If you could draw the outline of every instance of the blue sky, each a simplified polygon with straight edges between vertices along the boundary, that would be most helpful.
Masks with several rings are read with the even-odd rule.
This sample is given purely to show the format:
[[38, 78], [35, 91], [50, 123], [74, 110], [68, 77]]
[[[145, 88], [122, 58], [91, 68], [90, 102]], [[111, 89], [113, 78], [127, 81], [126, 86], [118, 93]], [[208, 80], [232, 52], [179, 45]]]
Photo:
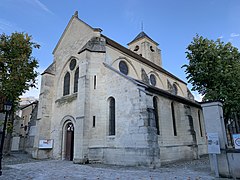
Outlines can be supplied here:
[[[154, 40], [159, 43], [159, 46], [162, 52], [163, 67], [186, 82], [184, 70], [181, 65], [188, 63], [185, 52], [187, 46], [192, 40], [196, 33], [210, 39], [215, 40], [220, 37], [224, 42], [230, 41], [235, 47], [240, 48], [240, 0], [150, 0], [88, 0], [0, 0], [0, 33], [10, 34], [15, 31], [22, 32], [26, 32], [33, 36], [33, 40], [41, 45], [40, 50], [35, 50], [34, 55], [39, 61], [40, 66], [38, 71], [41, 72], [50, 65], [53, 60], [52, 52], [71, 17], [77, 9], [80, 18], [91, 26], [102, 28], [103, 34], [125, 46], [129, 42], [141, 31], [141, 22], [143, 22], [144, 31]], [[32, 96], [38, 96], [38, 91], [34, 90], [24, 96], [34, 95]]]

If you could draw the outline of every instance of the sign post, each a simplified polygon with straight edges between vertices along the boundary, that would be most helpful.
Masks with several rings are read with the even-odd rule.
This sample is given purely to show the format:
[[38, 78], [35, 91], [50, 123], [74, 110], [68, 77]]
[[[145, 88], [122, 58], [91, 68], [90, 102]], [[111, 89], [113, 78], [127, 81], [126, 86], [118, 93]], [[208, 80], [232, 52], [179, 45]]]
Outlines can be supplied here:
[[207, 133], [208, 147], [208, 153], [210, 154], [210, 158], [212, 155], [214, 168], [215, 174], [215, 175], [218, 179], [219, 175], [219, 172], [218, 167], [217, 158], [216, 154], [220, 154], [220, 147], [218, 133]]

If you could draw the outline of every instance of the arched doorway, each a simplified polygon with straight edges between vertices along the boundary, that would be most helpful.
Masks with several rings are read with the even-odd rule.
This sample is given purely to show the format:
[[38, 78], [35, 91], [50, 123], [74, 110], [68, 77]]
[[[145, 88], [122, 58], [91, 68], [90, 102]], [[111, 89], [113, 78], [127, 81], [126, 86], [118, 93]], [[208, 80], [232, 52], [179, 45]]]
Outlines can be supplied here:
[[66, 153], [65, 155], [65, 159], [71, 161], [73, 160], [74, 146], [74, 129], [73, 122], [72, 124], [71, 122], [67, 124], [65, 130], [65, 149], [66, 147], [65, 151]]

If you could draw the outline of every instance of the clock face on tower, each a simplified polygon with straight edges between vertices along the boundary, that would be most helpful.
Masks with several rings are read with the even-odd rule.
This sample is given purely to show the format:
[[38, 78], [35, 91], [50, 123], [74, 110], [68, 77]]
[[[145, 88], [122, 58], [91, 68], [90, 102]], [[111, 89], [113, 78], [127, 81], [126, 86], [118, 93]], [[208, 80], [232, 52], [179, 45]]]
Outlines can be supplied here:
[[128, 67], [126, 62], [124, 61], [120, 61], [119, 64], [119, 68], [120, 72], [126, 75], [128, 74]]

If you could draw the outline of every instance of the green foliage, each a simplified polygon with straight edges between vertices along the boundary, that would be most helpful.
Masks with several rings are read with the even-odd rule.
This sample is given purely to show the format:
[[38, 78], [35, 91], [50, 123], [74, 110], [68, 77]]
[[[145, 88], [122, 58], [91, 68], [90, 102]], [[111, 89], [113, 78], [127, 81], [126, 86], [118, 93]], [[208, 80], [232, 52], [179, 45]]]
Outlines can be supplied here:
[[189, 65], [183, 65], [183, 67], [187, 69], [185, 71], [187, 75], [188, 82], [192, 84], [192, 90], [197, 91], [204, 96], [204, 100], [219, 100], [223, 101], [224, 107], [224, 112], [225, 116], [229, 117], [232, 112], [240, 112], [240, 54], [237, 48], [233, 47], [231, 43], [226, 43], [226, 44], [219, 39], [215, 41], [196, 35], [191, 43], [187, 48], [186, 56], [189, 61]]
[[33, 48], [39, 48], [40, 46], [36, 43], [32, 42], [32, 37], [25, 33], [11, 33], [11, 37], [5, 34], [0, 34], [0, 92], [6, 97], [13, 102], [18, 99], [18, 97], [28, 90], [31, 87], [36, 87], [36, 78], [38, 74], [35, 69], [38, 67], [38, 62], [32, 55]]
[[10, 121], [8, 121], [7, 126], [7, 131], [8, 133], [12, 133], [13, 131], [13, 123]]

